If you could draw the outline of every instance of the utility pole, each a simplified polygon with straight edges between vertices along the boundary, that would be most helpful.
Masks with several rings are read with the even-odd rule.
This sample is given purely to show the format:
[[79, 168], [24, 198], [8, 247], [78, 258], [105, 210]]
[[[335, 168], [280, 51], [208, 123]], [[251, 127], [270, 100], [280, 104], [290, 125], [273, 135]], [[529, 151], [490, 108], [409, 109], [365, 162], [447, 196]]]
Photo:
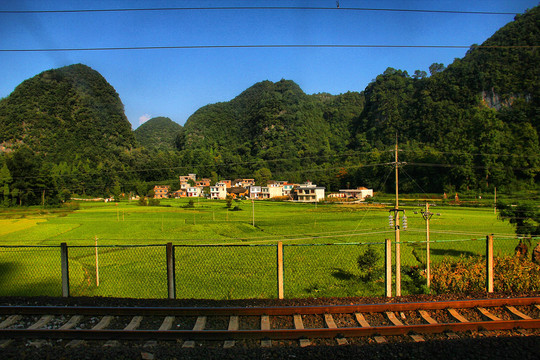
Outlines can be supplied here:
[[401, 296], [401, 267], [400, 244], [399, 208], [399, 204], [398, 169], [399, 164], [398, 161], [398, 137], [396, 132], [395, 157], [395, 207], [394, 211], [395, 215], [395, 244], [396, 258], [395, 262], [396, 266], [396, 296]]

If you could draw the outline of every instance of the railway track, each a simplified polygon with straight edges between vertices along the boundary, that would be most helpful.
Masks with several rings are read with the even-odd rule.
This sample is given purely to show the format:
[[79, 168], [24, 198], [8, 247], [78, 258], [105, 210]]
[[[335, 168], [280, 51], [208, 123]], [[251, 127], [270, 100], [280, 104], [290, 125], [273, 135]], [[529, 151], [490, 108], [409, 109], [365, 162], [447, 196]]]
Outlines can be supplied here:
[[171, 340], [182, 341], [182, 347], [194, 347], [196, 342], [221, 341], [224, 348], [233, 347], [238, 340], [258, 340], [261, 347], [271, 347], [274, 340], [295, 340], [302, 347], [311, 345], [315, 339], [335, 339], [337, 344], [347, 344], [350, 338], [369, 337], [380, 344], [395, 336], [407, 337], [411, 341], [420, 342], [435, 333], [445, 338], [458, 338], [469, 331], [485, 332], [505, 330], [518, 331], [524, 335], [537, 334], [540, 327], [540, 297], [517, 298], [465, 300], [452, 301], [316, 306], [273, 307], [110, 307], [54, 306], [0, 306], [0, 348], [9, 346], [16, 339], [31, 339], [33, 344], [38, 346], [51, 339], [61, 339], [67, 347], [75, 347], [89, 340], [104, 341], [104, 346], [113, 346], [120, 341], [144, 341], [146, 346], [153, 346], [159, 341]]

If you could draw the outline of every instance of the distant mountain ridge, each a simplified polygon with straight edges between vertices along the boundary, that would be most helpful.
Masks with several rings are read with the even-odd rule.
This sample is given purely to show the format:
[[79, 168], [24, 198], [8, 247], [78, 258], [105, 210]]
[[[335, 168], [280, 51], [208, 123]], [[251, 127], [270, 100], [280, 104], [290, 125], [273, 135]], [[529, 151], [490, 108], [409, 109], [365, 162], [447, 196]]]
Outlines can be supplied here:
[[0, 145], [6, 150], [27, 146], [33, 151], [44, 154], [56, 161], [72, 159], [77, 156], [94, 159], [128, 150], [137, 144], [129, 122], [124, 113], [124, 107], [114, 88], [96, 71], [85, 65], [76, 64], [57, 69], [49, 70], [23, 82], [6, 98], [0, 101]]
[[214, 179], [253, 177], [255, 173], [272, 174], [272, 178], [300, 182], [309, 180], [330, 190], [360, 185], [380, 190], [393, 191], [393, 182], [387, 181], [393, 168], [393, 151], [397, 136], [403, 168], [408, 176], [400, 180], [401, 192], [493, 191], [493, 187], [512, 190], [538, 186], [540, 170], [540, 49], [540, 7], [535, 7], [502, 28], [480, 46], [474, 44], [463, 59], [457, 59], [445, 68], [443, 64], [432, 64], [429, 75], [418, 69], [412, 77], [405, 71], [389, 68], [368, 84], [364, 91], [332, 95], [325, 93], [307, 95], [293, 80], [260, 81], [229, 101], [206, 105], [190, 116], [183, 127], [164, 117], [152, 119], [132, 132], [118, 94], [97, 71], [81, 64], [46, 71], [23, 82], [7, 98], [0, 100], [0, 167], [5, 175], [0, 176], [8, 202], [39, 203], [44, 190], [105, 195], [133, 191], [145, 196], [149, 183], [169, 181], [175, 187], [180, 171]]
[[139, 126], [134, 132], [134, 134], [139, 144], [149, 149], [173, 151], [175, 148], [175, 140], [178, 133], [182, 130], [182, 126], [173, 121], [167, 117], [154, 117]]

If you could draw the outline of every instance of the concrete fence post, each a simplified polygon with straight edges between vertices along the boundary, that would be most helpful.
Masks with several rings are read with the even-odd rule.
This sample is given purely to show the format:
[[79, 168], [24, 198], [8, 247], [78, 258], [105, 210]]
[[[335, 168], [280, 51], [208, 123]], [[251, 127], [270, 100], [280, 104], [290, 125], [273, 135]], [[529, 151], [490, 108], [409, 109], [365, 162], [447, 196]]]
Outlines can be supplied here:
[[69, 280], [69, 271], [68, 250], [67, 243], [60, 243], [61, 263], [61, 267], [62, 289], [62, 297], [70, 297]]
[[392, 252], [391, 241], [390, 239], [385, 239], [385, 285], [386, 283], [385, 292], [385, 296], [388, 297], [392, 297], [392, 261], [391, 256]]
[[170, 242], [166, 244], [166, 251], [167, 273], [168, 295], [168, 299], [176, 299], [175, 280], [175, 259], [174, 248], [173, 244]]
[[492, 293], [493, 291], [494, 270], [493, 247], [493, 235], [489, 235], [486, 239], [486, 288], [487, 292]]
[[284, 297], [284, 291], [283, 270], [283, 244], [282, 242], [278, 242], [277, 247], [277, 275], [278, 299], [283, 299]]

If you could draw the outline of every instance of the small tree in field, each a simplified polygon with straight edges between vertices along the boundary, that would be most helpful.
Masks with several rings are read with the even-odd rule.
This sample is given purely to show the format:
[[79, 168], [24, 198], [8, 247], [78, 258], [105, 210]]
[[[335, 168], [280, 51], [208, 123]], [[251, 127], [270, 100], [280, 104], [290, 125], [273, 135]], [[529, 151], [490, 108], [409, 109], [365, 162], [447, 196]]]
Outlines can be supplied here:
[[362, 279], [365, 281], [370, 281], [374, 279], [382, 268], [377, 265], [380, 259], [381, 259], [381, 255], [369, 244], [368, 247], [364, 253], [358, 256], [357, 260], [357, 264], [358, 268], [362, 274]]
[[227, 195], [226, 201], [226, 205], [227, 209], [230, 209], [232, 207], [233, 199], [231, 195]]

